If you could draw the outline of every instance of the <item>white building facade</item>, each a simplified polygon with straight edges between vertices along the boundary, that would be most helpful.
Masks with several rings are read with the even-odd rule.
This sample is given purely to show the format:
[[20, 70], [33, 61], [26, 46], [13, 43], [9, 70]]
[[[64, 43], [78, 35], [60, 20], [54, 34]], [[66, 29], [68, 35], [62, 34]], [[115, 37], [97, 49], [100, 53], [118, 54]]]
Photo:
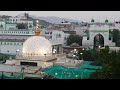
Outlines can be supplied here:
[[[28, 30], [13, 30], [15, 31], [11, 30], [3, 30], [5, 31], [0, 31], [0, 53], [11, 54], [17, 54], [19, 50], [19, 53], [22, 52], [23, 42], [24, 44], [25, 40], [28, 40], [26, 39], [32, 36], [34, 36], [34, 32], [30, 33], [29, 32]], [[63, 49], [62, 51], [62, 45], [65, 44], [66, 40], [69, 35], [70, 34], [66, 34], [62, 31], [54, 31], [56, 30], [50, 31], [46, 30], [42, 30], [41, 32], [41, 36], [45, 37], [47, 39], [51, 42], [52, 46], [52, 48], [56, 50], [55, 54], [56, 53], [62, 53]]]
[[94, 25], [90, 25], [90, 27], [87, 33], [86, 32], [86, 36], [83, 37], [82, 45], [84, 46], [88, 46], [92, 48], [93, 48], [94, 44], [94, 40], [97, 35], [101, 35], [103, 37], [104, 41], [104, 46], [108, 45], [109, 46], [115, 46], [115, 43], [112, 42], [112, 36], [109, 31], [109, 30], [113, 28], [111, 27], [110, 26], [105, 24], [106, 25], [98, 25], [92, 24]]
[[66, 41], [70, 34], [66, 33], [62, 32], [64, 31], [52, 30], [42, 30], [42, 36], [43, 36], [52, 42], [57, 42], [58, 44], [58, 42], [64, 45], [65, 43], [66, 45]]

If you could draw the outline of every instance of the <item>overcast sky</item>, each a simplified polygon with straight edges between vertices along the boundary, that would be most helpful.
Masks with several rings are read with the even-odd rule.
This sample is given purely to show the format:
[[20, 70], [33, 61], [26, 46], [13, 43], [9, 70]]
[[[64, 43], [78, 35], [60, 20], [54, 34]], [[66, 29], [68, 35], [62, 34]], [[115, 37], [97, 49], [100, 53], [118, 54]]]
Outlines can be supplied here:
[[95, 21], [104, 21], [105, 18], [106, 20], [106, 18], [110, 20], [110, 21], [119, 20], [120, 20], [120, 11], [0, 11], [0, 15], [8, 15], [15, 16], [22, 13], [26, 13], [24, 12], [31, 14], [29, 15], [42, 16], [55, 16], [65, 18], [75, 19], [76, 20], [89, 21], [93, 18], [97, 20]]

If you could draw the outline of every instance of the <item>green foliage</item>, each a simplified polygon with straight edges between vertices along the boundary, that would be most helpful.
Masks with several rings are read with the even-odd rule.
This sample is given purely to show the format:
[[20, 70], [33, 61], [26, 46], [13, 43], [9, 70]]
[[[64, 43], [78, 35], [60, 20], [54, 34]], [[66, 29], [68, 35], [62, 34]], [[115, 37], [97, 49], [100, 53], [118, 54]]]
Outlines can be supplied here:
[[105, 21], [105, 23], [108, 23], [109, 22], [107, 18]]
[[5, 54], [1, 55], [3, 54], [0, 54], [0, 61], [6, 60], [10, 58], [11, 57], [13, 59], [15, 59], [15, 56], [4, 55]]
[[78, 43], [81, 47], [82, 43], [82, 37], [81, 37], [78, 35], [70, 35], [67, 39], [67, 45], [71, 45], [73, 43]]
[[115, 28], [112, 32], [113, 36], [113, 42], [117, 43], [116, 44], [116, 46], [119, 45], [118, 42], [120, 39], [120, 31], [116, 29]]
[[103, 49], [101, 50], [97, 53], [95, 54], [98, 54], [97, 57], [95, 55], [96, 59], [94, 63], [96, 65], [101, 65], [102, 67], [102, 69], [96, 71], [95, 73], [91, 74], [89, 78], [92, 79], [120, 79], [120, 67], [119, 69], [120, 63], [120, 51], [116, 52], [117, 51], [114, 51], [110, 53], [111, 52], [106, 52], [106, 49]]
[[120, 40], [119, 40], [116, 42], [116, 46], [120, 47]]
[[109, 51], [109, 46], [107, 46], [109, 45], [105, 46], [105, 52], [108, 53]]
[[16, 27], [19, 29], [27, 29], [28, 28], [27, 25], [28, 24], [18, 23]]

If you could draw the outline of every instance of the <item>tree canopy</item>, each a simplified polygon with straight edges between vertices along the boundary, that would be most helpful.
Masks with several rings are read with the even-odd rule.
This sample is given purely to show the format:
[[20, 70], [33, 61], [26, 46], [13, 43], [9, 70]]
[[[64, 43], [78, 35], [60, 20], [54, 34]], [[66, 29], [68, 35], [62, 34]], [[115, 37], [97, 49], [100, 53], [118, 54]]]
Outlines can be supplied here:
[[27, 24], [22, 23], [18, 23], [16, 27], [19, 29], [27, 29], [27, 27], [28, 29]]
[[78, 35], [70, 35], [67, 39], [67, 45], [71, 45], [73, 43], [78, 43], [81, 47], [82, 43], [82, 37], [81, 37]]
[[95, 60], [93, 64], [97, 65], [101, 65], [102, 67], [102, 69], [98, 70], [95, 72], [91, 74], [89, 78], [92, 79], [120, 79], [120, 67], [119, 69], [120, 63], [120, 51], [116, 52], [116, 51], [109, 52], [109, 50], [108, 52], [109, 48], [107, 45], [106, 48], [99, 51], [95, 53], [94, 52], [95, 56], [94, 54]]
[[117, 44], [120, 39], [120, 31], [118, 29], [114, 29], [112, 32], [113, 36], [113, 42], [117, 43], [116, 44], [117, 47], [119, 45]]

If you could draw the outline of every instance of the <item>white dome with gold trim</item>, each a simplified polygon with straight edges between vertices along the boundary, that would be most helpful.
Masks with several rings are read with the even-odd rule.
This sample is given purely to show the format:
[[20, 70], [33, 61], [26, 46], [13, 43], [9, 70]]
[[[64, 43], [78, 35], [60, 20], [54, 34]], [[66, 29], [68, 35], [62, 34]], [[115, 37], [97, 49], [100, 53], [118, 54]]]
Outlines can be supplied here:
[[52, 46], [50, 42], [48, 42], [50, 41], [40, 36], [33, 36], [29, 38], [24, 42], [23, 47], [23, 52], [22, 50], [23, 55], [27, 56], [25, 55], [29, 56], [27, 55], [34, 56], [44, 56], [46, 54], [47, 55], [51, 55], [52, 53]]
[[52, 46], [50, 42], [50, 41], [45, 38], [41, 36], [40, 35], [40, 31], [38, 25], [39, 24], [36, 25], [35, 36], [33, 36], [27, 39], [23, 44], [23, 48], [22, 52], [23, 56], [51, 56], [52, 54]]

